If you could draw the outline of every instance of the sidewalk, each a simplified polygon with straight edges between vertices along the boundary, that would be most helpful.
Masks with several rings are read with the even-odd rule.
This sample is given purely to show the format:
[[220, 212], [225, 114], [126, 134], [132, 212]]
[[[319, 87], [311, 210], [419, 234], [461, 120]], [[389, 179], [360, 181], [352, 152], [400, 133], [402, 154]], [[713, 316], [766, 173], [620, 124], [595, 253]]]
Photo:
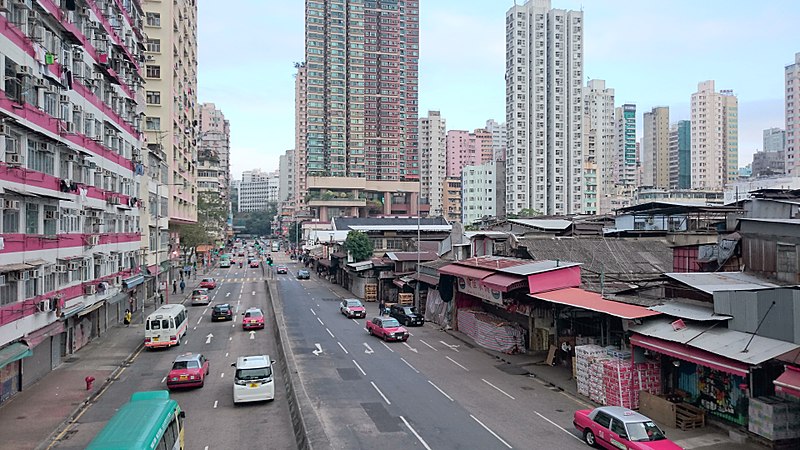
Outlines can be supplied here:
[[[74, 354], [66, 357], [60, 366], [26, 389], [0, 407], [0, 440], [3, 448], [30, 449], [48, 448], [50, 441], [63, 426], [94, 401], [104, 388], [143, 346], [143, 315], [138, 313], [133, 316], [131, 326], [119, 324], [108, 328], [104, 334], [89, 343]], [[188, 298], [192, 290], [199, 284], [199, 280], [188, 280], [185, 294], [171, 294], [172, 300]], [[84, 377], [93, 376], [95, 380], [92, 390], [86, 390]], [[152, 301], [147, 301], [143, 312], [148, 314], [156, 309]]]

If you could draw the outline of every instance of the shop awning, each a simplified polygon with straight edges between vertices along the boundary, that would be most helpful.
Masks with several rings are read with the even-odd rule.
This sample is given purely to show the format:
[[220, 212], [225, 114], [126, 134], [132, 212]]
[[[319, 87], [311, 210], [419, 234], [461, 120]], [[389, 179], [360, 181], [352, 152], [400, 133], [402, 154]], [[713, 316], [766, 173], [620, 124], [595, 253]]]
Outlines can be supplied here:
[[331, 265], [331, 261], [328, 259], [319, 259], [318, 262], [319, 265], [326, 267], [330, 267]]
[[437, 286], [439, 282], [439, 280], [437, 277], [425, 274], [419, 273], [421, 274], [412, 274], [411, 276], [412, 278], [432, 286]]
[[35, 331], [30, 333], [24, 337], [24, 341], [32, 348], [34, 348], [49, 337], [59, 334], [65, 331], [65, 326], [63, 322], [59, 321], [56, 321]]
[[393, 284], [401, 288], [405, 287], [407, 283], [399, 279], [394, 279], [393, 282]]
[[32, 351], [29, 346], [22, 342], [15, 342], [1, 349], [0, 350], [0, 370], [7, 365], [16, 361], [32, 355]]
[[82, 311], [86, 307], [82, 302], [77, 304], [72, 306], [73, 307], [65, 308], [62, 312], [60, 319], [65, 320], [74, 315]]
[[371, 269], [373, 266], [373, 262], [370, 260], [366, 260], [368, 261], [363, 261], [354, 263], [350, 263], [346, 265], [356, 271], [361, 271]]
[[128, 298], [128, 294], [124, 292], [122, 292], [106, 300], [107, 305], [113, 305], [119, 303], [124, 300]]
[[130, 289], [144, 283], [145, 279], [143, 274], [138, 274], [127, 278], [122, 281], [123, 285], [126, 289]]
[[515, 289], [528, 287], [528, 282], [526, 278], [502, 273], [495, 273], [483, 279], [481, 283], [489, 288], [503, 292], [508, 292]]
[[750, 366], [745, 363], [733, 360], [702, 350], [691, 347], [680, 343], [668, 341], [656, 338], [638, 335], [634, 335], [629, 339], [632, 345], [640, 347], [676, 358], [680, 360], [692, 362], [699, 365], [743, 377], [748, 375]]
[[603, 298], [601, 294], [588, 291], [578, 288], [568, 288], [541, 293], [533, 294], [529, 294], [530, 297], [537, 299], [602, 313], [621, 318], [630, 320], [653, 316], [662, 314], [659, 312], [650, 310], [644, 307], [607, 300]]
[[456, 264], [449, 264], [438, 269], [440, 274], [451, 275], [461, 277], [465, 277], [477, 279], [483, 279], [495, 273], [494, 271], [488, 270]]
[[77, 316], [80, 317], [87, 315], [103, 306], [104, 302], [103, 301], [99, 301], [88, 307], [80, 311]]
[[34, 259], [36, 260], [25, 261], [25, 265], [26, 264], [33, 266], [40, 266], [44, 265], [48, 263], [49, 262], [43, 259]]
[[783, 374], [773, 381], [776, 392], [791, 395], [796, 397], [800, 397], [800, 368], [790, 366], [786, 366]]
[[4, 273], [9, 272], [27, 270], [35, 267], [28, 264], [22, 263], [16, 263], [13, 264], [0, 265], [0, 273]]

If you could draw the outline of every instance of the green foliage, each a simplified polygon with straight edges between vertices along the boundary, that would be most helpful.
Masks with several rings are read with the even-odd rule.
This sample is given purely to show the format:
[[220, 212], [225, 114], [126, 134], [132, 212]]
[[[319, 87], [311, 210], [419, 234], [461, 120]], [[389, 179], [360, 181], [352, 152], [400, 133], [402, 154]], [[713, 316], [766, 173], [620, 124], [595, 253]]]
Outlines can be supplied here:
[[298, 242], [298, 237], [301, 232], [301, 225], [299, 222], [291, 225], [288, 230], [288, 240], [289, 242], [294, 244], [294, 243]]
[[518, 214], [508, 214], [506, 218], [510, 219], [531, 218], [537, 216], [541, 216], [542, 214], [540, 211], [532, 209], [527, 208], [520, 210]]
[[368, 237], [367, 234], [359, 231], [350, 231], [345, 242], [345, 247], [353, 258], [355, 262], [363, 261], [372, 257], [374, 249], [372, 243]]
[[236, 230], [240, 233], [258, 236], [268, 236], [273, 234], [272, 227], [272, 221], [277, 213], [277, 205], [273, 203], [268, 205], [268, 209], [263, 211], [243, 212], [237, 213], [234, 217], [234, 226], [241, 226], [245, 228]]
[[206, 227], [199, 222], [192, 224], [182, 224], [175, 227], [179, 235], [181, 251], [185, 255], [189, 255], [193, 254], [197, 246], [205, 244], [210, 244], [213, 240]]

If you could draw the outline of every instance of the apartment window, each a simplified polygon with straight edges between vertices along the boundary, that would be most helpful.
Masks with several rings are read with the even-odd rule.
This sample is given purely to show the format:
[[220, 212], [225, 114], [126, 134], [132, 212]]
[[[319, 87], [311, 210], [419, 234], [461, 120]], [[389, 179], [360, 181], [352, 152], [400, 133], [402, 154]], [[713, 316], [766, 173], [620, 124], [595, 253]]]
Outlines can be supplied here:
[[146, 47], [148, 52], [160, 53], [161, 51], [160, 43], [160, 39], [154, 39], [148, 38], [146, 42]]
[[19, 229], [19, 220], [20, 214], [18, 209], [3, 209], [2, 218], [2, 233], [18, 233]]
[[160, 91], [146, 91], [146, 102], [149, 104], [160, 105], [161, 103]]
[[34, 203], [28, 203], [26, 206], [26, 234], [38, 234], [39, 228], [39, 205]]
[[150, 131], [158, 131], [161, 129], [160, 124], [160, 118], [156, 117], [147, 117], [146, 120], [146, 129]]
[[146, 15], [146, 22], [147, 26], [155, 27], [159, 27], [161, 26], [160, 21], [160, 13], [152, 12], [147, 12]]
[[29, 169], [45, 173], [50, 175], [54, 175], [54, 154], [50, 151], [50, 147], [45, 143], [28, 139], [27, 143], [28, 151], [28, 159], [27, 164]]
[[147, 65], [146, 68], [146, 77], [151, 78], [161, 78], [161, 69], [159, 65]]
[[[2, 306], [17, 302], [18, 300], [18, 287], [16, 281], [11, 281], [7, 278], [5, 285], [0, 286], [0, 306]], [[7, 276], [11, 273], [6, 273], [6, 277]]]
[[57, 222], [58, 210], [56, 206], [44, 205], [44, 218], [43, 222], [44, 228], [44, 234], [50, 236], [55, 236], [57, 233]]

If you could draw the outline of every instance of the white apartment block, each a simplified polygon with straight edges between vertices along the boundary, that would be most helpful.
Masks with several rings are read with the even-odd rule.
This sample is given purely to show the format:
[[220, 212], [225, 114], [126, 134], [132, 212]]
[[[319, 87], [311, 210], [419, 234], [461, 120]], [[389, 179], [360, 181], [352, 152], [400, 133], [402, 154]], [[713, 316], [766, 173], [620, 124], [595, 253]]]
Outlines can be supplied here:
[[270, 204], [278, 202], [280, 182], [280, 177], [278, 172], [266, 173], [258, 169], [243, 172], [243, 178], [238, 185], [238, 212], [264, 211], [267, 210]]
[[714, 80], [698, 83], [698, 91], [692, 94], [691, 101], [691, 188], [721, 190], [730, 183], [738, 179], [738, 100], [731, 90], [715, 91]]
[[419, 145], [421, 168], [421, 202], [427, 202], [430, 206], [429, 216], [435, 217], [443, 214], [443, 204], [445, 181], [447, 177], [446, 166], [446, 120], [442, 118], [439, 111], [429, 111], [428, 116], [419, 118]]
[[295, 187], [295, 173], [294, 168], [295, 162], [294, 160], [295, 150], [292, 149], [287, 151], [279, 157], [279, 192], [278, 199], [282, 202], [294, 203]]
[[800, 176], [800, 63], [800, 52], [795, 54], [795, 63], [785, 66], [785, 129], [786, 135], [785, 166], [786, 174], [793, 176]]
[[[614, 89], [606, 88], [604, 80], [590, 80], [585, 88], [584, 97], [584, 111], [585, 117], [588, 121], [583, 131], [591, 135], [589, 141], [594, 144], [594, 154], [596, 165], [596, 180], [598, 204], [596, 213], [603, 214], [612, 212], [610, 200], [616, 193], [615, 189], [617, 157], [614, 96]], [[587, 188], [592, 185], [586, 182], [588, 178], [584, 176], [584, 203]]]
[[499, 123], [492, 119], [486, 121], [485, 130], [491, 134], [493, 158], [494, 161], [501, 160], [505, 160], [506, 156], [507, 140], [507, 132], [505, 123]]
[[506, 183], [506, 205], [508, 213], [518, 213], [525, 209], [532, 209], [547, 215], [580, 213], [583, 205], [582, 193], [583, 143], [581, 128], [583, 117], [583, 12], [552, 9], [550, 0], [528, 0], [525, 4], [512, 6], [506, 14], [506, 120], [508, 136]]
[[[498, 204], [504, 200], [498, 197], [498, 186], [503, 181], [499, 177], [502, 173], [502, 162], [492, 161], [480, 165], [466, 166], [462, 169], [461, 198], [462, 207], [461, 220], [464, 225], [470, 225], [485, 217], [497, 217], [503, 214]], [[497, 168], [499, 163], [501, 167]]]
[[643, 114], [643, 137], [641, 143], [641, 159], [643, 170], [642, 187], [670, 188], [670, 130], [669, 107], [653, 107], [652, 110]]

